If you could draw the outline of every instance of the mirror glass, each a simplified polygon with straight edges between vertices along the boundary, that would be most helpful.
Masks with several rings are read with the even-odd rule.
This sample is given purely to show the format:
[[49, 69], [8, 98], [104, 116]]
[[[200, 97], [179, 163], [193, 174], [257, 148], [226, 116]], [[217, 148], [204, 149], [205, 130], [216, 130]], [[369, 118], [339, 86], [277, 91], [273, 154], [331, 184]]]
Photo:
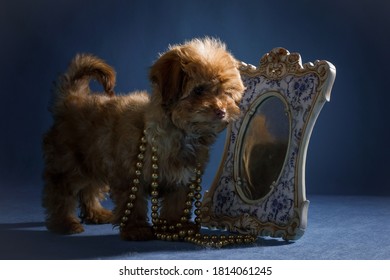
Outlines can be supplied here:
[[288, 111], [285, 102], [280, 98], [276, 96], [269, 96], [258, 103], [258, 104], [247, 116], [247, 123], [241, 144], [239, 152], [239, 166], [238, 191], [244, 200], [249, 201], [253, 201], [258, 200], [266, 196], [272, 189], [274, 184], [278, 179], [285, 161], [288, 146], [290, 130], [290, 123]]

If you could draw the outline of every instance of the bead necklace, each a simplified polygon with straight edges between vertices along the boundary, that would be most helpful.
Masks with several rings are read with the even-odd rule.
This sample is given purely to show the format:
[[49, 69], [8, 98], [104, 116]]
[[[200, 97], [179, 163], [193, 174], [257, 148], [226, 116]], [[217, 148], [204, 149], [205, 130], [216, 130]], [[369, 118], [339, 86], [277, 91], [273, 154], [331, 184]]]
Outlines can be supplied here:
[[[170, 241], [184, 241], [193, 243], [199, 245], [219, 248], [231, 244], [247, 244], [255, 242], [257, 236], [251, 235], [209, 235], [200, 233], [202, 216], [201, 215], [201, 197], [201, 179], [202, 173], [200, 167], [200, 163], [194, 170], [194, 175], [188, 186], [189, 190], [182, 215], [179, 221], [174, 225], [168, 225], [167, 221], [159, 217], [159, 210], [158, 171], [158, 159], [156, 146], [154, 144], [155, 140], [153, 137], [151, 149], [152, 151], [151, 162], [152, 166], [151, 199], [151, 210], [152, 226], [155, 238], [159, 240]], [[138, 191], [144, 163], [147, 140], [146, 137], [146, 131], [144, 131], [139, 148], [138, 160], [136, 163], [135, 177], [132, 182], [130, 193], [124, 214], [121, 220], [120, 231], [125, 227], [130, 215], [136, 199], [136, 195]], [[185, 226], [190, 223], [190, 217], [192, 212], [193, 202], [195, 206], [194, 214], [195, 212], [195, 225], [189, 228]]]

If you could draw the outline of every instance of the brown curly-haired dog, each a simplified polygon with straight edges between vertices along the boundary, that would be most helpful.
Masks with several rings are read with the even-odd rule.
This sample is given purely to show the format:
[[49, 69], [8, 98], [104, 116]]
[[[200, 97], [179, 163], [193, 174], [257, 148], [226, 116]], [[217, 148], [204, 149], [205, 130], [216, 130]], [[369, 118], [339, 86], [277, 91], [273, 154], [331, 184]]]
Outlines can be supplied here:
[[[151, 175], [151, 143], [153, 138], [159, 159], [159, 192], [163, 198], [160, 212], [161, 218], [172, 224], [180, 219], [194, 168], [200, 163], [203, 170], [209, 158], [209, 148], [216, 138], [217, 134], [239, 115], [238, 105], [244, 89], [237, 66], [237, 62], [220, 41], [212, 38], [193, 39], [181, 45], [171, 46], [168, 51], [161, 55], [151, 68], [150, 74], [153, 90], [151, 97], [143, 91], [124, 96], [113, 96], [113, 89], [115, 82], [115, 71], [102, 60], [90, 55], [77, 55], [71, 63], [67, 72], [61, 77], [57, 89], [57, 94], [51, 109], [55, 122], [44, 138], [44, 155], [45, 159], [43, 205], [46, 209], [46, 222], [49, 230], [60, 233], [69, 234], [83, 232], [83, 227], [76, 213], [77, 207], [80, 206], [80, 216], [85, 223], [111, 223], [119, 226], [128, 201], [131, 181], [134, 177], [141, 136], [146, 131], [147, 147], [140, 188], [127, 224], [121, 231], [122, 238], [130, 240], [144, 240], [153, 238], [152, 228], [148, 223], [147, 197], [150, 191]], [[103, 86], [106, 94], [91, 94], [89, 87], [90, 78], [96, 78]], [[115, 205], [113, 213], [103, 208], [100, 203], [109, 189]]]

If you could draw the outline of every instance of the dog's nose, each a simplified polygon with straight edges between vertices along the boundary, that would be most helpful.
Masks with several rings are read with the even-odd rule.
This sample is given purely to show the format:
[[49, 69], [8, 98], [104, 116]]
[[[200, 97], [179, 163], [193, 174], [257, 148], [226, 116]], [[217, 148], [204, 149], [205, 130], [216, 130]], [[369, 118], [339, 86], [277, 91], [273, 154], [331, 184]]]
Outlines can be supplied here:
[[216, 113], [217, 118], [222, 119], [226, 116], [226, 111], [225, 109], [217, 108], [215, 110], [214, 108], [215, 115]]

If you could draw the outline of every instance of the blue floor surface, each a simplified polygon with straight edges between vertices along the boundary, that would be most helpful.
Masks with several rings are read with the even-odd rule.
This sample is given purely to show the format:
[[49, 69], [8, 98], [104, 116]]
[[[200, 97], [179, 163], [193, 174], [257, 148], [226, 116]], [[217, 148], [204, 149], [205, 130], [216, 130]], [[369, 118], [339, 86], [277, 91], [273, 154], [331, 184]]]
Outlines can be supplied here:
[[86, 225], [84, 233], [70, 236], [62, 236], [49, 233], [44, 226], [44, 219], [43, 210], [40, 205], [40, 194], [25, 190], [3, 196], [0, 201], [0, 259], [139, 259], [254, 259], [287, 260], [335, 260], [348, 259], [353, 260], [390, 259], [390, 197], [340, 196], [312, 196], [307, 198], [310, 200], [308, 228], [303, 237], [295, 242], [287, 242], [280, 239], [259, 238], [255, 244], [243, 246], [235, 246], [218, 249], [203, 248], [195, 245], [179, 242], [148, 241], [144, 242], [128, 242], [120, 240], [117, 229], [113, 229], [111, 225]]

